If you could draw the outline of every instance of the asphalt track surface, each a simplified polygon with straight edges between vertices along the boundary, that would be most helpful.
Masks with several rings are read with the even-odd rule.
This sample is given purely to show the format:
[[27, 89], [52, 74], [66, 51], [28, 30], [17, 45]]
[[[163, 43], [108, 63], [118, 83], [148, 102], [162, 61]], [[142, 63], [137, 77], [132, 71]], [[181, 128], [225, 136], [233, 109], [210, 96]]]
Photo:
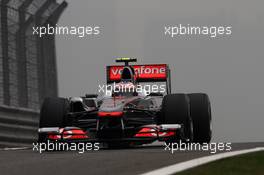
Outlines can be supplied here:
[[[98, 151], [92, 151], [81, 154], [71, 151], [49, 152], [41, 153], [35, 152], [30, 148], [23, 150], [0, 150], [0, 175], [48, 175], [55, 174], [62, 175], [72, 174], [76, 175], [81, 174], [104, 174], [102, 175], [111, 174], [119, 175], [130, 174], [139, 174], [170, 165], [195, 158], [210, 155], [210, 153], [205, 151], [178, 151], [173, 154], [164, 150], [165, 146], [150, 145], [137, 148], [121, 149], [101, 149]], [[264, 143], [232, 143], [232, 151], [259, 147], [263, 147]]]

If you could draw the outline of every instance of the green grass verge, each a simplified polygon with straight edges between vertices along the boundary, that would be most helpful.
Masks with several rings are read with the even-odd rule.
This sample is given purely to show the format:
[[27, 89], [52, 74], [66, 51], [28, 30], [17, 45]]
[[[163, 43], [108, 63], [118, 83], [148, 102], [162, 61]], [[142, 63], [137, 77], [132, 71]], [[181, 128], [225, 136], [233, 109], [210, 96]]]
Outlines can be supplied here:
[[176, 174], [177, 175], [264, 175], [264, 151], [259, 151], [261, 152], [256, 152], [228, 158], [223, 159], [210, 163], [196, 167]]

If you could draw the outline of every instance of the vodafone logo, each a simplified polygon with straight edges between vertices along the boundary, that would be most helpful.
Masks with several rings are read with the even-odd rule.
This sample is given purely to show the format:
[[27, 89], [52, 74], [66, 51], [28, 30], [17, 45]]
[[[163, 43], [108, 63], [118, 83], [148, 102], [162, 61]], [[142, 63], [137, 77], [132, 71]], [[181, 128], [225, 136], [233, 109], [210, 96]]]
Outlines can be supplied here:
[[[158, 64], [154, 65], [134, 65], [133, 67], [137, 76], [138, 79], [166, 79], [166, 65], [164, 64]], [[109, 66], [108, 70], [109, 80], [111, 81], [118, 80], [121, 78], [121, 74], [124, 67], [125, 66]]]

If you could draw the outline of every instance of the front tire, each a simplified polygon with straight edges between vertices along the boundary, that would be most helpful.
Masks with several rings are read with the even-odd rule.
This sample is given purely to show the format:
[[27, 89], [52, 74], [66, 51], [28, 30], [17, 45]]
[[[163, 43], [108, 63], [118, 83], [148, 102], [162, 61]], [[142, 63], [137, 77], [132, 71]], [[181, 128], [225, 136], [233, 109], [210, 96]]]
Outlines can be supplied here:
[[186, 142], [192, 142], [193, 140], [193, 124], [192, 120], [190, 116], [190, 108], [189, 99], [187, 95], [183, 94], [168, 94], [163, 98], [162, 105], [162, 123], [165, 124], [182, 124], [183, 126], [183, 137]]
[[[66, 116], [69, 110], [69, 102], [67, 99], [63, 98], [46, 98], [43, 103], [42, 108], [41, 106], [40, 117], [39, 128], [48, 127], [62, 127], [66, 126], [67, 123]], [[44, 136], [40, 134], [38, 139], [40, 142], [46, 140], [45, 136]]]

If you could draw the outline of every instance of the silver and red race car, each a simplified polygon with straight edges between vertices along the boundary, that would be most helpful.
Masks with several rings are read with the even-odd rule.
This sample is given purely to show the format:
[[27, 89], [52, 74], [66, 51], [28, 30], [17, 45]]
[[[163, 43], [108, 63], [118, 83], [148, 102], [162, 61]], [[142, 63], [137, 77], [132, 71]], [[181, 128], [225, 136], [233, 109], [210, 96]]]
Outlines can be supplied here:
[[109, 147], [114, 146], [126, 146], [147, 144], [155, 141], [172, 142], [176, 142], [180, 141], [185, 142], [210, 143], [212, 133], [211, 124], [211, 110], [208, 95], [202, 93], [184, 94], [171, 94], [171, 82], [169, 65], [163, 64], [139, 65], [130, 65], [129, 62], [136, 62], [136, 59], [126, 58], [120, 58], [115, 62], [123, 62], [125, 65], [106, 66], [107, 80], [107, 84], [100, 89], [104, 91], [104, 95], [100, 96], [91, 94], [82, 97], [60, 98], [49, 98], [45, 99], [41, 109], [39, 129], [39, 142], [53, 141], [66, 142], [97, 142], [106, 143]]

